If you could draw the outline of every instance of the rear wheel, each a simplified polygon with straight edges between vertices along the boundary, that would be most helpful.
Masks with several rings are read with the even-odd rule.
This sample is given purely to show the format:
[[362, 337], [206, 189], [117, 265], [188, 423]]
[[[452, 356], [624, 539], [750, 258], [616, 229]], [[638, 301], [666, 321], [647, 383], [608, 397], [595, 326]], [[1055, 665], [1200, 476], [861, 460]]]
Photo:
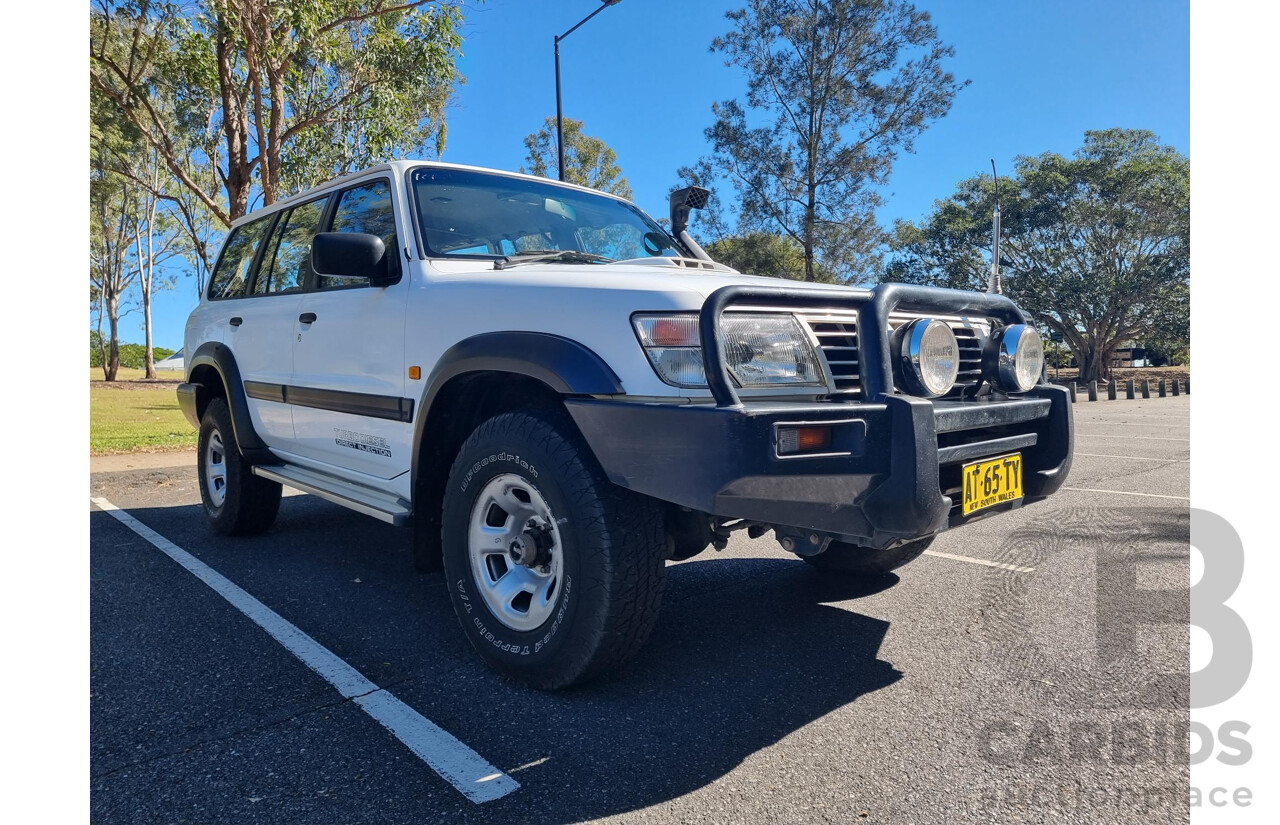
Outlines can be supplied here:
[[930, 546], [934, 537], [928, 537], [885, 549], [877, 550], [853, 544], [833, 541], [826, 551], [815, 556], [802, 557], [806, 562], [819, 569], [857, 576], [871, 577], [885, 574], [914, 560]]
[[650, 500], [609, 483], [566, 415], [557, 411], [505, 413], [482, 424], [464, 443], [450, 472], [443, 508], [443, 554], [446, 579], [463, 631], [485, 661], [506, 677], [544, 690], [582, 683], [622, 664], [643, 645], [657, 617], [664, 580], [664, 536], [660, 509]]
[[249, 535], [262, 532], [270, 527], [277, 515], [282, 493], [281, 485], [253, 475], [251, 466], [240, 453], [235, 441], [229, 409], [224, 398], [218, 397], [210, 401], [202, 418], [198, 444], [198, 471], [201, 496], [209, 522], [215, 531], [223, 535]]

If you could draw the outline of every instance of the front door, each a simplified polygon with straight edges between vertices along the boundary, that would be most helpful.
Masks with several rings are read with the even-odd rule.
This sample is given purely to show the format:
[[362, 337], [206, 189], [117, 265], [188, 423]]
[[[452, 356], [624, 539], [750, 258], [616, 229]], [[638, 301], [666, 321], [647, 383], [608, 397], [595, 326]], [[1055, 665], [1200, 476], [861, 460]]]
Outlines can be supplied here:
[[[407, 471], [411, 465], [413, 402], [405, 397], [407, 380], [404, 347], [404, 329], [408, 290], [407, 277], [388, 287], [371, 287], [366, 280], [351, 277], [315, 275], [314, 290], [306, 294], [295, 328], [293, 376], [288, 394], [295, 422], [297, 452], [304, 457], [385, 480]], [[371, 233], [383, 238], [390, 264], [402, 270], [390, 181], [381, 177], [338, 192], [329, 231]]]

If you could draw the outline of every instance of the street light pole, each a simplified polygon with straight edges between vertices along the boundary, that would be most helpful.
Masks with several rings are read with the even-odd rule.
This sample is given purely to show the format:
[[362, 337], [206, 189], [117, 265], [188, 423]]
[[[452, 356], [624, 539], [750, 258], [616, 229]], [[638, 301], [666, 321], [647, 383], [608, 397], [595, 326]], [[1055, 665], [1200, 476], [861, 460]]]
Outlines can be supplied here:
[[564, 143], [560, 61], [560, 42], [571, 34], [607, 7], [617, 4], [621, 0], [601, 0], [601, 5], [563, 34], [554, 37], [554, 43], [557, 123], [558, 177], [560, 181], [565, 181], [565, 150]]

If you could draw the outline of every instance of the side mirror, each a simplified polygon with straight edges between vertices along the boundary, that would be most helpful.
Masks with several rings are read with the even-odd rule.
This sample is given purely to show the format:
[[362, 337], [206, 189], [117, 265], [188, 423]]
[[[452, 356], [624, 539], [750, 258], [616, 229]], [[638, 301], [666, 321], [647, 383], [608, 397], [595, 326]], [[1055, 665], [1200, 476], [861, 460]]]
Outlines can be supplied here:
[[311, 245], [312, 268], [320, 275], [368, 279], [371, 286], [387, 286], [394, 282], [388, 263], [385, 243], [376, 235], [361, 233], [328, 232], [316, 234]]

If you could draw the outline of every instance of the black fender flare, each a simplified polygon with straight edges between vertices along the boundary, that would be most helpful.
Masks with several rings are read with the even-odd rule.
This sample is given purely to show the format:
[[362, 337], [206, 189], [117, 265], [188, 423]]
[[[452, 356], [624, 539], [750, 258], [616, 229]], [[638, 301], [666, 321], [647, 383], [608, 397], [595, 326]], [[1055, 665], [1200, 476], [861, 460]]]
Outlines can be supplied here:
[[503, 331], [478, 334], [455, 344], [442, 355], [428, 377], [418, 408], [413, 439], [412, 462], [412, 479], [416, 489], [419, 461], [426, 422], [429, 418], [433, 401], [449, 380], [469, 372], [507, 372], [535, 378], [562, 395], [625, 395], [621, 380], [600, 356], [579, 342], [553, 334], [528, 331]]
[[224, 392], [230, 410], [235, 440], [240, 453], [252, 463], [269, 463], [273, 460], [267, 446], [257, 434], [252, 422], [242, 379], [234, 356], [229, 347], [220, 342], [206, 342], [195, 351], [187, 363], [188, 380], [199, 366], [211, 366], [222, 380]]

